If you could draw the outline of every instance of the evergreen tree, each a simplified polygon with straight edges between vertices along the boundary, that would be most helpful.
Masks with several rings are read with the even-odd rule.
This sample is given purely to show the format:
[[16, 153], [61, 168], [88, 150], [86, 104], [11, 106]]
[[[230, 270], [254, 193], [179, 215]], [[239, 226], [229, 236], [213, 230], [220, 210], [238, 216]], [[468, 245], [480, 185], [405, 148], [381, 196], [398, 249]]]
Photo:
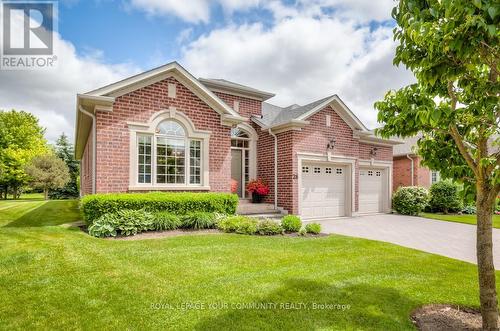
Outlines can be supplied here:
[[74, 154], [74, 149], [73, 145], [69, 141], [68, 136], [63, 132], [56, 142], [55, 151], [56, 156], [63, 160], [67, 166], [69, 170], [70, 180], [64, 187], [51, 190], [49, 195], [51, 199], [58, 199], [75, 198], [79, 196], [79, 189], [78, 185], [79, 173], [79, 162], [75, 159]]

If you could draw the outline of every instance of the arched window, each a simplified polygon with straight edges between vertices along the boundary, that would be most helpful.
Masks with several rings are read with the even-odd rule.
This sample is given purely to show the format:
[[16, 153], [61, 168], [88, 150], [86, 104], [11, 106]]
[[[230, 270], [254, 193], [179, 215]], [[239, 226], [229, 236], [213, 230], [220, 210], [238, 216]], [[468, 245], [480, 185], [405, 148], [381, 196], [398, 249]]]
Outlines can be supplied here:
[[161, 134], [173, 136], [178, 137], [185, 137], [185, 131], [183, 127], [178, 123], [174, 121], [170, 120], [167, 120], [160, 123], [157, 128], [156, 131], [157, 134]]
[[173, 185], [201, 185], [202, 163], [202, 144], [200, 140], [192, 139], [187, 135], [184, 127], [178, 121], [167, 119], [158, 124], [153, 135], [149, 134], [142, 134], [138, 135], [138, 183], [164, 186]]

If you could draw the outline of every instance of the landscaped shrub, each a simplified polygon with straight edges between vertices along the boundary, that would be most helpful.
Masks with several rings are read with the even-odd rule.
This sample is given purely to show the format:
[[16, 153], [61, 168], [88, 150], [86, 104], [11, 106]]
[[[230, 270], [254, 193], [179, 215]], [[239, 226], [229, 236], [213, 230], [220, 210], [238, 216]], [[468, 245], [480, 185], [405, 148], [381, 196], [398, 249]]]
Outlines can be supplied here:
[[301, 228], [302, 224], [301, 220], [298, 216], [292, 215], [288, 215], [282, 218], [281, 224], [283, 228], [286, 232], [298, 232]]
[[259, 222], [258, 221], [257, 228], [257, 232], [261, 235], [272, 235], [281, 234], [283, 233], [283, 229], [280, 223], [276, 221], [270, 219], [266, 219]]
[[461, 199], [460, 199], [458, 186], [454, 183], [450, 181], [440, 181], [432, 185], [430, 189], [430, 197], [429, 206], [432, 212], [444, 212], [444, 213], [461, 211], [462, 207]]
[[425, 188], [419, 187], [401, 187], [394, 193], [393, 200], [393, 208], [399, 213], [405, 215], [418, 215], [426, 206], [428, 202], [428, 192]]
[[476, 214], [477, 211], [476, 206], [472, 205], [467, 205], [469, 206], [465, 206], [462, 210], [462, 213], [465, 214], [469, 214], [471, 215]]
[[154, 214], [154, 230], [161, 231], [170, 230], [174, 230], [179, 228], [182, 226], [182, 222], [180, 217], [171, 213], [165, 212], [158, 212]]
[[143, 210], [121, 210], [115, 213], [108, 213], [103, 215], [91, 225], [90, 225], [88, 230], [90, 235], [100, 237], [116, 236], [118, 234], [126, 236], [134, 235], [141, 232], [155, 229], [155, 216], [152, 214]]
[[317, 223], [308, 223], [310, 224], [306, 224], [305, 229], [307, 233], [315, 234], [319, 234], [321, 231], [321, 225]]
[[303, 236], [305, 236], [307, 233], [306, 229], [304, 228], [306, 227], [302, 227], [298, 232], [298, 235]]
[[116, 214], [109, 213], [102, 216], [91, 225], [88, 229], [88, 233], [92, 236], [101, 238], [105, 237], [116, 236], [117, 232], [115, 226], [117, 222], [117, 218]]
[[127, 209], [116, 212], [116, 216], [115, 229], [122, 235], [126, 236], [135, 235], [140, 232], [152, 230], [154, 229], [154, 222], [155, 218], [153, 214], [143, 210], [128, 210]]
[[227, 233], [236, 232], [237, 228], [238, 228], [239, 224], [247, 219], [247, 218], [248, 217], [236, 215], [238, 216], [230, 216], [222, 219], [218, 221], [217, 226], [219, 230]]
[[257, 227], [258, 221], [254, 219], [250, 218], [244, 218], [239, 220], [239, 222], [235, 232], [241, 234], [254, 235], [257, 231]]
[[216, 216], [214, 213], [202, 212], [194, 212], [186, 215], [182, 217], [182, 227], [186, 229], [210, 229], [216, 227]]
[[105, 214], [119, 211], [124, 209], [139, 210], [143, 209], [152, 212], [157, 212], [161, 211], [168, 212], [178, 215], [184, 215], [191, 212], [204, 212], [219, 213], [231, 215], [235, 213], [239, 199], [236, 195], [224, 193], [193, 193], [185, 192], [171, 193], [153, 192], [151, 193], [131, 193], [109, 194], [98, 194], [85, 196], [81, 202], [81, 208], [85, 222], [89, 225]]

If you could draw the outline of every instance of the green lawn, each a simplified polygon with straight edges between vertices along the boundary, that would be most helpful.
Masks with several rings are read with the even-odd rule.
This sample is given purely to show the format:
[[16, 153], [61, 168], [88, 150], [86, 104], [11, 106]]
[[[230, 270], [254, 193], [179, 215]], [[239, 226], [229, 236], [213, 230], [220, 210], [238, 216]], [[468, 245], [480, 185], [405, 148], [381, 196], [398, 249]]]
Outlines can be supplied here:
[[[422, 213], [421, 216], [427, 218], [446, 221], [462, 223], [476, 225], [476, 215], [462, 215], [448, 214], [448, 215], [433, 213]], [[498, 228], [500, 228], [500, 215], [493, 215], [493, 227]]]
[[[249, 329], [282, 330], [397, 330], [414, 329], [408, 317], [412, 309], [426, 303], [452, 303], [464, 306], [478, 306], [476, 270], [474, 265], [389, 244], [340, 236], [316, 238], [266, 237], [225, 234], [175, 237], [154, 240], [126, 241], [95, 239], [66, 224], [79, 220], [76, 201], [3, 201], [0, 207], [0, 329], [109, 329], [145, 330], [149, 329], [242, 330]], [[287, 304], [302, 309], [285, 309]]]

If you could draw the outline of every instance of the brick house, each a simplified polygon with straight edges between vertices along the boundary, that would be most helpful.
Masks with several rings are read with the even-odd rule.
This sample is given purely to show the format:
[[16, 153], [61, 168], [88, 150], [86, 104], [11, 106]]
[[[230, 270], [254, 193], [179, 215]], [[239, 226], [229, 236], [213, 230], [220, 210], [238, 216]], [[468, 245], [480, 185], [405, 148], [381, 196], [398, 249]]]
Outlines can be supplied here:
[[232, 178], [238, 182], [237, 194], [242, 198], [249, 198], [244, 185], [253, 178], [261, 178], [269, 184], [271, 192], [265, 199], [278, 209], [308, 218], [321, 218], [390, 211], [393, 163], [393, 147], [398, 141], [378, 138], [363, 125], [336, 94], [303, 106], [295, 105], [283, 108], [265, 102], [275, 94], [219, 79], [197, 79], [177, 63], [174, 62], [87, 93], [77, 95], [75, 154], [81, 162], [81, 194], [116, 192], [175, 191], [203, 191], [230, 192]]
[[417, 141], [421, 136], [420, 134], [413, 137], [407, 138], [401, 144], [394, 146], [393, 157], [393, 191], [402, 186], [418, 186], [428, 188], [434, 183], [440, 181], [440, 176], [438, 171], [433, 171], [421, 164], [421, 157], [416, 152]]

